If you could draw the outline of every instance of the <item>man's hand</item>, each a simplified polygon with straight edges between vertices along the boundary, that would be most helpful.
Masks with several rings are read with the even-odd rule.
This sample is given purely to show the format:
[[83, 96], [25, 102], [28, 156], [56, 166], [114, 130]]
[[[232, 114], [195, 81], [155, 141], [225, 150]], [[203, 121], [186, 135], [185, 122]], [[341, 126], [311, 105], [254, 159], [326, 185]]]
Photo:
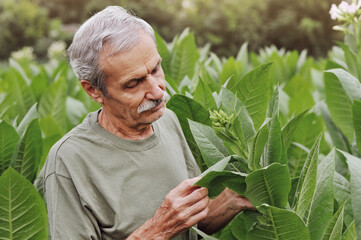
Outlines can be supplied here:
[[206, 188], [192, 185], [200, 178], [195, 178], [191, 179], [188, 179], [179, 184], [177, 187], [170, 191], [161, 205], [156, 211], [153, 217], [134, 232], [128, 239], [157, 239], [161, 240], [168, 239], [181, 233], [205, 218], [208, 214], [208, 206], [209, 202], [208, 191]]
[[231, 190], [226, 188], [219, 196], [211, 200], [209, 206], [209, 212], [208, 216], [198, 223], [198, 228], [206, 233], [211, 234], [216, 232], [222, 228], [230, 221], [240, 212], [244, 210], [257, 210], [253, 206], [248, 199]]

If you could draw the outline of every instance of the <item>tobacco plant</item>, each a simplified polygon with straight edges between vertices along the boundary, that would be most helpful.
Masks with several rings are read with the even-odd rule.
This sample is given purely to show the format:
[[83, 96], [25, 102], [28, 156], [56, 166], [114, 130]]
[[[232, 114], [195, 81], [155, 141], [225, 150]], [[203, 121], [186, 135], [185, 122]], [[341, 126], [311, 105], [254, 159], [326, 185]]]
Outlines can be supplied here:
[[[245, 48], [241, 48], [239, 56], [250, 56], [250, 58], [241, 57], [225, 59], [221, 59], [211, 54], [209, 58], [197, 63], [198, 75], [185, 77], [178, 86], [174, 84], [172, 97], [166, 106], [177, 114], [188, 142], [200, 167], [204, 171], [196, 185], [208, 187], [210, 197], [215, 197], [227, 187], [248, 198], [258, 211], [245, 211], [236, 216], [230, 224], [220, 233], [212, 237], [195, 230], [206, 239], [355, 239], [361, 236], [361, 220], [359, 212], [361, 208], [361, 196], [358, 186], [361, 176], [360, 141], [361, 85], [358, 74], [360, 70], [359, 59], [346, 45], [341, 44], [333, 51], [342, 51], [344, 59], [331, 58], [319, 63], [296, 52], [276, 51], [271, 48], [265, 49], [261, 55], [248, 55]], [[214, 69], [208, 74], [203, 74], [202, 69]], [[245, 74], [242, 69], [252, 69]]]
[[[359, 190], [361, 179], [361, 161], [360, 157], [361, 141], [361, 61], [359, 55], [346, 45], [341, 43], [333, 49], [329, 58], [317, 60], [307, 56], [307, 52], [288, 51], [271, 46], [263, 49], [258, 53], [248, 52], [247, 44], [242, 45], [237, 57], [221, 58], [209, 51], [209, 45], [200, 49], [196, 47], [193, 34], [186, 30], [169, 45], [157, 34], [157, 46], [161, 56], [167, 82], [167, 90], [171, 97], [166, 106], [177, 114], [187, 141], [202, 172], [201, 179], [195, 184], [208, 187], [210, 196], [215, 197], [226, 187], [246, 196], [258, 211], [245, 211], [236, 216], [223, 230], [209, 237], [197, 229], [193, 229], [206, 239], [354, 239], [361, 237], [361, 194]], [[99, 108], [82, 90], [66, 61], [62, 60], [41, 64], [35, 62], [10, 59], [8, 68], [0, 70], [0, 235], [2, 239], [49, 239], [46, 210], [42, 195], [42, 181], [40, 172], [50, 147], [62, 136], [81, 121], [86, 114]]]

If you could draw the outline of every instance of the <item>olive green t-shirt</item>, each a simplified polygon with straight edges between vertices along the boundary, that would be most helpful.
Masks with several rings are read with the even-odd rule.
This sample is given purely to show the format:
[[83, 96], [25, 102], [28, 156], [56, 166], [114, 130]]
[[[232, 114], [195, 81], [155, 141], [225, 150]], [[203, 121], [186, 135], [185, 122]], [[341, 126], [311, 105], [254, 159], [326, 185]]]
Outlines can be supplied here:
[[[80, 125], [76, 127], [55, 144], [50, 151], [44, 169], [44, 191], [48, 210], [50, 231], [53, 239], [76, 239], [124, 239], [145, 222], [152, 217], [166, 195], [183, 180], [197, 176], [200, 172], [183, 135], [179, 122], [174, 113], [167, 109], [163, 117], [152, 124], [154, 132], [151, 136], [143, 140], [126, 140], [118, 137], [107, 131], [99, 125], [97, 120], [98, 112], [90, 113]], [[195, 233], [188, 231], [174, 238], [178, 240], [197, 239]]]

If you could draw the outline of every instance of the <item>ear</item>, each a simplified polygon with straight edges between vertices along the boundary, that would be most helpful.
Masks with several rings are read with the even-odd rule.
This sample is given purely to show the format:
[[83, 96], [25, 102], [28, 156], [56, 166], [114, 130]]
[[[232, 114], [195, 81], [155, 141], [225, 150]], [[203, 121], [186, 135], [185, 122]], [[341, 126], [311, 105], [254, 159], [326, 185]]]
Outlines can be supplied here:
[[90, 82], [91, 81], [85, 80], [81, 80], [80, 82], [83, 88], [90, 97], [95, 101], [101, 104], [105, 101], [103, 99], [104, 97], [104, 96], [101, 91], [93, 86]]

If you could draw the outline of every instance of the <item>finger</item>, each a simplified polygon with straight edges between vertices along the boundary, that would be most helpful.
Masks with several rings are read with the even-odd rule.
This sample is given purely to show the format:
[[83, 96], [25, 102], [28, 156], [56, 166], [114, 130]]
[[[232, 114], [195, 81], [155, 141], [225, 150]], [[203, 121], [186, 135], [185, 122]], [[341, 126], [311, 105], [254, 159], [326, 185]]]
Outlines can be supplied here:
[[184, 196], [188, 195], [192, 192], [201, 187], [193, 185], [195, 182], [199, 180], [199, 177], [195, 177], [197, 178], [187, 179], [182, 182], [175, 188], [170, 192], [171, 195], [176, 196]]
[[196, 202], [191, 206], [188, 208], [191, 212], [192, 214], [193, 215], [199, 212], [205, 210], [203, 209], [207, 208], [210, 202], [210, 200], [208, 196], [206, 196], [200, 200]]
[[195, 221], [199, 221], [201, 217], [205, 217], [208, 213], [209, 198], [205, 197], [199, 201], [190, 206], [189, 206], [182, 211], [177, 214], [176, 220], [177, 222], [186, 224], [191, 222], [191, 226], [198, 222], [193, 222]]
[[[202, 220], [207, 217], [209, 211], [208, 204], [207, 207], [202, 208], [202, 207], [196, 209], [200, 209], [199, 210], [198, 212], [194, 212], [186, 221], [186, 224], [188, 228], [196, 224]], [[198, 204], [202, 203], [200, 202], [196, 203]], [[209, 200], [208, 198], [208, 202], [209, 204]]]
[[208, 198], [208, 189], [203, 187], [201, 188], [196, 189], [193, 191], [188, 195], [184, 197], [184, 199], [188, 206], [192, 205], [206, 197]]
[[256, 209], [247, 198], [240, 196], [239, 198], [238, 196], [237, 202], [241, 209], [244, 210], [256, 210]]

